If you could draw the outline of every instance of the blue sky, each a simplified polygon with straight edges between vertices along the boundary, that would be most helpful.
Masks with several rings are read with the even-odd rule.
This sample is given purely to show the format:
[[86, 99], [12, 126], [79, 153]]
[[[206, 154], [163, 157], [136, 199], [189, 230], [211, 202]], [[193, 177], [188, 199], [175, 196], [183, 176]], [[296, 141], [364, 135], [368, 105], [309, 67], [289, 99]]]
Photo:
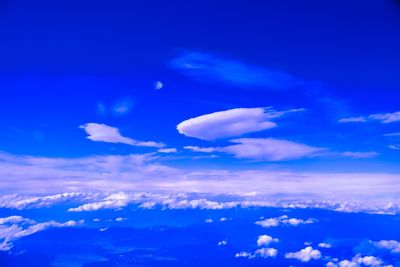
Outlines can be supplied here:
[[[86, 262], [116, 266], [131, 263], [113, 255], [120, 253], [136, 262], [136, 251], [126, 250], [120, 238], [135, 232], [148, 247], [131, 239], [126, 246], [140, 246], [145, 251], [158, 251], [151, 256], [143, 252], [140, 257], [157, 261], [160, 266], [186, 266], [182, 263], [196, 262], [193, 252], [199, 247], [229, 265], [245, 266], [250, 262], [257, 264], [328, 266], [396, 266], [400, 249], [398, 227], [400, 166], [400, 92], [400, 4], [395, 0], [275, 1], [10, 1], [0, 4], [0, 223], [0, 261], [15, 267], [25, 261], [47, 263], [39, 266], [82, 266]], [[45, 244], [51, 240], [70, 238], [66, 244], [74, 244], [81, 233], [91, 240], [87, 250], [82, 242], [64, 251], [77, 253], [66, 256], [62, 249], [34, 257], [37, 251], [47, 248], [31, 244]], [[102, 254], [96, 250], [103, 233], [113, 248], [101, 246]], [[193, 239], [174, 241], [171, 236], [185, 236], [193, 232]], [[343, 222], [350, 222], [349, 227], [341, 231]], [[245, 229], [243, 233], [234, 233], [237, 227]]]
[[[307, 185], [320, 177], [336, 173], [344, 180], [365, 174], [365, 185], [362, 191], [368, 192], [381, 181], [377, 195], [396, 195], [400, 138], [400, 117], [397, 92], [400, 82], [398, 71], [400, 36], [398, 32], [400, 21], [398, 5], [393, 1], [341, 1], [331, 4], [309, 1], [294, 3], [289, 1], [257, 3], [248, 6], [239, 1], [180, 4], [123, 2], [117, 4], [67, 1], [30, 3], [21, 1], [3, 3], [2, 12], [1, 47], [3, 51], [0, 107], [2, 128], [0, 142], [5, 177], [15, 167], [12, 177], [3, 181], [4, 188], [32, 192], [44, 181], [52, 188], [68, 192], [85, 183], [84, 172], [92, 170], [94, 182], [100, 177], [96, 167], [84, 166], [85, 160], [94, 165], [107, 163], [103, 170], [114, 183], [123, 177], [135, 177], [133, 182], [150, 189], [168, 189], [175, 183], [197, 175], [207, 182], [221, 175], [241, 178], [224, 178], [235, 182], [248, 179], [256, 181], [254, 188], [276, 179], [276, 190], [261, 193], [291, 193], [281, 191], [278, 177], [287, 172], [292, 181], [288, 188], [297, 188], [296, 176], [307, 176]], [[129, 172], [144, 165], [148, 168], [163, 168], [165, 187], [153, 182], [162, 178]], [[198, 178], [193, 178], [195, 192], [206, 190]], [[343, 189], [332, 177], [326, 184]], [[345, 191], [361, 187], [357, 179]], [[131, 158], [142, 158], [133, 168], [130, 162]], [[75, 183], [76, 187], [62, 188], [69, 183]], [[22, 186], [14, 184], [17, 179], [22, 182]], [[50, 176], [59, 177], [55, 182]], [[104, 190], [95, 186], [93, 190]]]

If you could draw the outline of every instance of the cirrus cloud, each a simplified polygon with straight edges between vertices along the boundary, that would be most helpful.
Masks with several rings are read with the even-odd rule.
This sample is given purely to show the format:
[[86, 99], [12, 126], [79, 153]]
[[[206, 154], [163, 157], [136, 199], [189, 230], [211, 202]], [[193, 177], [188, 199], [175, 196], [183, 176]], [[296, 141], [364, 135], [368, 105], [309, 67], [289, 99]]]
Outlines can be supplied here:
[[84, 131], [88, 134], [87, 139], [97, 142], [118, 143], [125, 144], [133, 146], [152, 147], [161, 148], [165, 146], [163, 143], [151, 141], [140, 141], [121, 135], [121, 134], [118, 128], [112, 127], [105, 124], [93, 123], [88, 123], [80, 126]]

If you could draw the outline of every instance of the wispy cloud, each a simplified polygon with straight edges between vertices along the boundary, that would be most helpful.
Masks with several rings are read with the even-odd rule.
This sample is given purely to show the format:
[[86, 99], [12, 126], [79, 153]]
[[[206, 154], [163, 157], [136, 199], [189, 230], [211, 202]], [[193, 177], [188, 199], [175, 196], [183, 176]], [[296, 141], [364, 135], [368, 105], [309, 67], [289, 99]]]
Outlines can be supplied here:
[[137, 146], [152, 147], [161, 148], [166, 146], [162, 143], [151, 141], [140, 141], [130, 138], [122, 136], [118, 128], [112, 127], [104, 124], [92, 123], [88, 123], [80, 126], [80, 128], [84, 130], [88, 134], [87, 139], [97, 142], [119, 143], [133, 146]]
[[133, 106], [133, 101], [129, 99], [125, 99], [123, 100], [117, 101], [112, 107], [112, 112], [116, 115], [122, 115], [126, 114], [130, 112]]
[[177, 151], [177, 149], [175, 148], [161, 148], [163, 149], [158, 149], [158, 152], [161, 153], [176, 153]]
[[265, 88], [281, 90], [295, 87], [303, 84], [303, 81], [286, 73], [266, 68], [252, 66], [238, 61], [214, 56], [209, 54], [196, 52], [188, 52], [181, 55], [170, 62], [171, 68], [175, 69], [197, 80], [205, 82], [222, 82], [230, 85], [241, 86], [265, 87]]
[[0, 218], [0, 250], [6, 251], [12, 249], [12, 243], [20, 238], [31, 235], [37, 232], [45, 230], [49, 228], [66, 227], [71, 227], [76, 226], [83, 223], [83, 221], [73, 221], [73, 220], [62, 223], [54, 221], [51, 221], [38, 223], [33, 220], [28, 219], [20, 216], [11, 216], [4, 218]]
[[339, 122], [343, 123], [360, 122], [378, 121], [378, 122], [386, 124], [390, 123], [399, 122], [400, 120], [400, 111], [396, 111], [398, 112], [386, 113], [377, 113], [366, 116], [353, 117], [343, 118], [338, 121]]
[[365, 152], [354, 152], [346, 151], [348, 152], [343, 152], [340, 154], [346, 157], [358, 159], [371, 158], [375, 158], [379, 156], [379, 153], [373, 151]]
[[307, 157], [312, 157], [326, 150], [323, 148], [315, 147], [290, 141], [270, 138], [242, 138], [230, 140], [236, 144], [222, 148], [221, 151], [232, 154], [237, 158], [244, 159], [249, 159], [265, 161], [279, 161], [299, 159]]
[[187, 136], [207, 140], [215, 140], [215, 139], [242, 135], [247, 133], [256, 132], [276, 127], [278, 125], [273, 120], [283, 116], [284, 115], [290, 113], [303, 111], [303, 109], [294, 109], [283, 111], [276, 111], [270, 108], [236, 108], [228, 110], [212, 113], [189, 119], [182, 122], [177, 125], [178, 132]]

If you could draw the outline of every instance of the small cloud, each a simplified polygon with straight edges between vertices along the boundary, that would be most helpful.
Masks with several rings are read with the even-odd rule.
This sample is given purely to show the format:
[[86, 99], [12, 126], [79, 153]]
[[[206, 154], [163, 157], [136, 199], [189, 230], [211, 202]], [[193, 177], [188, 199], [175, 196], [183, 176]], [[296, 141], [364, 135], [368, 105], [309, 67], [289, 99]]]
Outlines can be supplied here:
[[213, 220], [211, 218], [207, 218], [206, 220], [205, 218], [205, 223], [213, 223]]
[[87, 139], [97, 142], [119, 143], [124, 144], [135, 146], [155, 147], [160, 148], [166, 146], [162, 143], [150, 141], [140, 141], [130, 138], [122, 136], [118, 128], [112, 127], [104, 124], [92, 123], [88, 123], [83, 125], [78, 128], [84, 129], [87, 134], [88, 134]]
[[127, 218], [121, 217], [117, 217], [115, 220], [115, 221], [120, 222], [127, 220]]
[[117, 115], [122, 115], [126, 114], [130, 112], [133, 106], [133, 104], [132, 100], [128, 99], [124, 99], [126, 100], [121, 100], [115, 103], [112, 108], [113, 113]]
[[297, 252], [290, 253], [286, 253], [285, 256], [286, 258], [291, 259], [295, 259], [299, 260], [303, 262], [308, 262], [311, 260], [316, 260], [321, 258], [321, 252], [318, 250], [313, 249], [311, 246], [309, 246]]
[[159, 90], [163, 88], [164, 86], [162, 82], [160, 81], [156, 81], [154, 84], [154, 89]]
[[258, 221], [254, 223], [263, 227], [263, 228], [267, 228], [276, 227], [280, 225], [284, 225], [297, 226], [301, 224], [311, 224], [315, 222], [317, 220], [310, 218], [306, 220], [294, 218], [289, 218], [286, 214], [282, 216], [273, 218], [269, 218]]
[[213, 153], [212, 152], [218, 151], [217, 150], [217, 148], [211, 147], [206, 147], [190, 146], [185, 146], [184, 149], [190, 150], [194, 152]]
[[219, 244], [216, 245], [220, 246], [224, 246], [228, 244], [227, 240], [223, 240], [217, 243]]
[[159, 149], [158, 152], [161, 153], [176, 153], [177, 151], [177, 149], [175, 148], [162, 148], [164, 149]]
[[101, 115], [105, 116], [107, 114], [106, 107], [103, 103], [97, 103], [97, 112]]
[[340, 119], [338, 122], [344, 123], [359, 122], [378, 121], [378, 122], [386, 124], [400, 121], [400, 111], [396, 111], [398, 112], [386, 113], [377, 113], [366, 116], [353, 117], [345, 118]]
[[321, 242], [323, 243], [319, 243], [318, 246], [322, 248], [331, 248], [331, 244], [325, 243]]
[[361, 117], [355, 117], [343, 118], [339, 120], [338, 121], [338, 122], [343, 123], [359, 122], [365, 122], [367, 121], [366, 118], [359, 116]]
[[380, 155], [379, 154], [379, 153], [371, 151], [369, 152], [348, 152], [350, 151], [341, 153], [343, 156], [357, 159], [370, 158], [374, 158]]
[[395, 150], [400, 150], [400, 145], [389, 145], [388, 148]]
[[257, 240], [257, 245], [260, 246], [267, 246], [271, 243], [275, 242], [279, 242], [279, 239], [271, 237], [272, 236], [264, 235], [260, 235]]

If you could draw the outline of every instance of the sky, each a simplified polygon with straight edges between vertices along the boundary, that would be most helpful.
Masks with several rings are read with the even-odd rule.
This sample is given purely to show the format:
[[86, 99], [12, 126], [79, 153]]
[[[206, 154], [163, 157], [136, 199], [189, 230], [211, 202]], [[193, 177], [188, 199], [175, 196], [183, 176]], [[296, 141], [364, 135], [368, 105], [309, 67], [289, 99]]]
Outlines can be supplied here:
[[[400, 91], [400, 3], [394, 0], [212, 1], [108, 1], [41, 1], [3, 0], [0, 6], [0, 266], [113, 266], [140, 263], [144, 266], [202, 266], [245, 266], [249, 265], [353, 267], [366, 266], [400, 266], [400, 234], [397, 230], [400, 207]], [[53, 240], [69, 240], [64, 244], [52, 245]], [[199, 258], [196, 250], [214, 258]], [[128, 241], [124, 236], [137, 236]], [[87, 241], [79, 242], [82, 235]]]
[[[1, 76], [0, 121], [3, 129], [0, 133], [2, 192], [61, 193], [89, 187], [94, 191], [118, 190], [121, 185], [132, 184], [132, 188], [156, 190], [188, 189], [195, 192], [222, 193], [261, 189], [261, 193], [321, 193], [325, 196], [349, 194], [355, 190], [357, 194], [395, 197], [398, 193], [400, 134], [400, 109], [398, 103], [400, 80], [398, 71], [400, 36], [398, 32], [400, 21], [398, 4], [394, 1], [340, 1], [333, 3], [315, 1], [270, 1], [248, 4], [241, 1], [195, 2], [119, 1], [118, 5], [110, 2], [72, 1], [4, 1], [1, 6]], [[244, 188], [240, 185], [253, 180]]]

